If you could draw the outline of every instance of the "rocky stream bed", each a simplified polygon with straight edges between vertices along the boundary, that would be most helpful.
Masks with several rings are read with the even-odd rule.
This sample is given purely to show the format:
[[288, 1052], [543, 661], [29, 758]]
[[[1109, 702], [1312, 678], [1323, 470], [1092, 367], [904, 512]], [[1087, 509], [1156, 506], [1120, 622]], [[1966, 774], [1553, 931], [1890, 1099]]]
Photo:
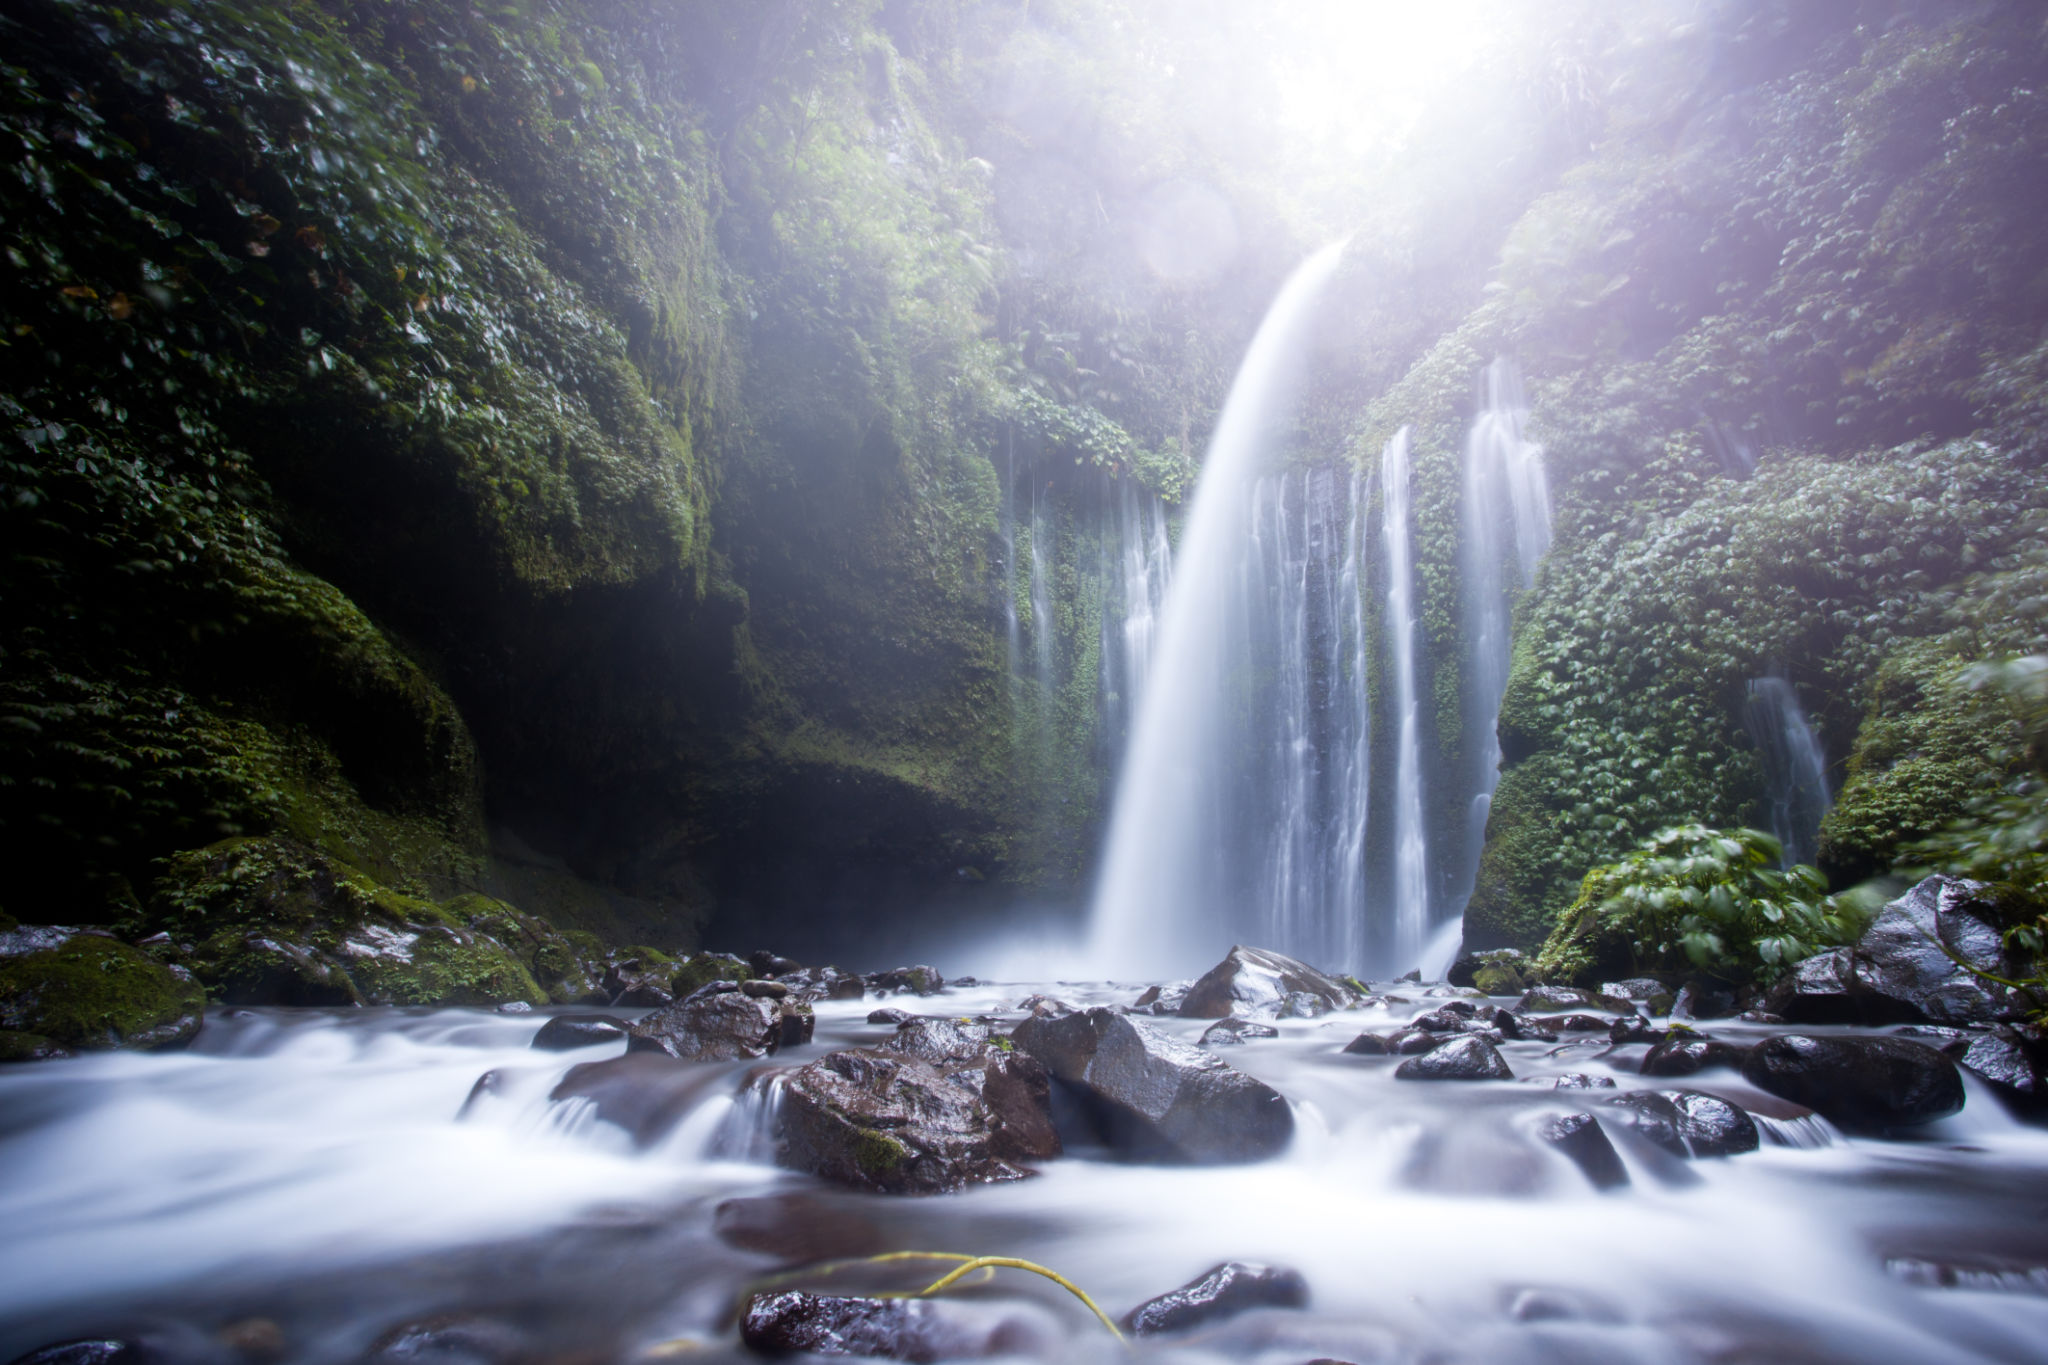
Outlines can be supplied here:
[[[0, 1084], [0, 1357], [56, 1365], [273, 1365], [286, 1361], [522, 1365], [852, 1353], [908, 1359], [1441, 1362], [2038, 1361], [2048, 1333], [2048, 1133], [2035, 1125], [2040, 1052], [2003, 997], [1930, 945], [1969, 943], [1968, 887], [1929, 882], [1893, 905], [1858, 948], [1812, 966], [1742, 1016], [1675, 1018], [1724, 1003], [1648, 981], [1490, 996], [1465, 985], [1341, 980], [1257, 949], [1239, 949], [1198, 983], [945, 983], [929, 968], [859, 978], [775, 961], [776, 975], [701, 985], [658, 1008], [214, 1009], [182, 1052], [106, 1052], [6, 1068]], [[981, 1255], [1027, 1261], [1063, 1276], [1102, 1312], [1024, 1267], [979, 1267], [930, 1297], [906, 1297]]]

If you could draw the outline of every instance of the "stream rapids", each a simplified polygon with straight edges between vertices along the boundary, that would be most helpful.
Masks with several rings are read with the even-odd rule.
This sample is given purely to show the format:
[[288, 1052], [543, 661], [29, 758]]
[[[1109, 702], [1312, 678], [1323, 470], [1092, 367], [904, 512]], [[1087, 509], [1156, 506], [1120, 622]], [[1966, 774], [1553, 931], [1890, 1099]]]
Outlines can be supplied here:
[[[1238, 1167], [1141, 1167], [1073, 1148], [1032, 1179], [922, 1200], [850, 1193], [773, 1165], [774, 1073], [838, 1047], [879, 1043], [894, 1030], [865, 1020], [875, 1001], [820, 1003], [815, 1041], [762, 1063], [708, 1064], [671, 1129], [643, 1147], [581, 1100], [547, 1098], [569, 1066], [618, 1055], [623, 1043], [554, 1054], [528, 1046], [548, 1012], [239, 1009], [214, 1012], [189, 1052], [94, 1055], [0, 1073], [0, 1360], [75, 1337], [125, 1338], [172, 1365], [267, 1365], [404, 1359], [407, 1324], [468, 1322], [467, 1347], [414, 1352], [421, 1362], [745, 1360], [734, 1311], [751, 1288], [807, 1259], [910, 1249], [1024, 1257], [1064, 1273], [1115, 1316], [1231, 1258], [1294, 1267], [1311, 1286], [1308, 1309], [1256, 1311], [1178, 1341], [1134, 1343], [1139, 1358], [1177, 1361], [1528, 1362], [2041, 1362], [2048, 1351], [2048, 1132], [2018, 1123], [1974, 1077], [1965, 1109], [1907, 1142], [1851, 1138], [1813, 1117], [1772, 1120], [1770, 1101], [1724, 1070], [1686, 1083], [1755, 1107], [1766, 1145], [1738, 1158], [1683, 1162], [1625, 1145], [1630, 1185], [1603, 1194], [1529, 1132], [1543, 1117], [1583, 1107], [1550, 1082], [1568, 1072], [1655, 1088], [1607, 1038], [1503, 1044], [1516, 1081], [1459, 1085], [1396, 1082], [1391, 1059], [1343, 1054], [1346, 1041], [1441, 1004], [1411, 985], [1400, 1003], [1277, 1025], [1281, 1036], [1228, 1049], [1228, 1060], [1289, 1097], [1298, 1133], [1281, 1158]], [[949, 1293], [963, 1311], [1004, 1315], [1010, 1359], [1110, 1362], [1128, 1357], [1081, 1306], [1044, 1280], [1007, 1272]], [[1001, 1014], [1039, 990], [1081, 1005], [1130, 1003], [1136, 986], [1023, 984], [973, 986], [889, 1003], [945, 1016]], [[927, 1275], [859, 1267], [815, 1283], [915, 1290]], [[1159, 1019], [1192, 1043], [1208, 1021]], [[1715, 1034], [1740, 1040], [1748, 1025], [1716, 1020]]]

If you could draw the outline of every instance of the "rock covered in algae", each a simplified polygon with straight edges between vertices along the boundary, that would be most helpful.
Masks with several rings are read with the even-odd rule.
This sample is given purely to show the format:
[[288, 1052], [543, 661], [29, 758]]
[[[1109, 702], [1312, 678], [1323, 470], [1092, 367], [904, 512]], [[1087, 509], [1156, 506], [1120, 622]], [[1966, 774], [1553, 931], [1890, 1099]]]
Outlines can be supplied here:
[[125, 1047], [147, 1049], [182, 1046], [200, 1030], [206, 993], [188, 970], [161, 964], [140, 949], [98, 931], [56, 926], [24, 926], [0, 935], [0, 1029], [14, 1036], [0, 1051], [9, 1060], [35, 1060], [62, 1055], [63, 1051]]

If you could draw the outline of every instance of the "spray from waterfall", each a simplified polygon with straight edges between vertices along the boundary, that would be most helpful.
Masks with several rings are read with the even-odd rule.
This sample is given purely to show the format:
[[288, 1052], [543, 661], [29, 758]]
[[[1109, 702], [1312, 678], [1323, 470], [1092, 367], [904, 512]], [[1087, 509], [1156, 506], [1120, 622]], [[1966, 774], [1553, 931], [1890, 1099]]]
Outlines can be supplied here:
[[1254, 338], [1220, 416], [1184, 532], [1109, 824], [1108, 841], [1093, 907], [1090, 950], [1098, 968], [1125, 973], [1193, 972], [1212, 963], [1247, 924], [1243, 884], [1231, 891], [1227, 847], [1233, 767], [1225, 698], [1243, 685], [1241, 660], [1233, 658], [1230, 600], [1242, 587], [1233, 582], [1247, 534], [1246, 508], [1263, 461], [1273, 452], [1297, 391], [1316, 303], [1339, 260], [1340, 243], [1310, 256], [1285, 283]]

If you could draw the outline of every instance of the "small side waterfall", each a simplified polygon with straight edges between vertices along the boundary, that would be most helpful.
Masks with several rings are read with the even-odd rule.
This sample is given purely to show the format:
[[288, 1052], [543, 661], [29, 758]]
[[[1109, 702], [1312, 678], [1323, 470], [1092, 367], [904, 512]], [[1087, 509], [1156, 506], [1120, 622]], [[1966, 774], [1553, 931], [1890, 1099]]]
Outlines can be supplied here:
[[1429, 919], [1429, 874], [1422, 791], [1421, 721], [1416, 676], [1417, 621], [1413, 558], [1410, 433], [1404, 426], [1386, 443], [1380, 467], [1381, 547], [1387, 580], [1383, 628], [1387, 636], [1396, 731], [1391, 924], [1393, 958], [1404, 963], [1419, 956]]
[[1826, 757], [1791, 684], [1782, 676], [1772, 675], [1748, 683], [1745, 721], [1756, 746], [1765, 777], [1771, 833], [1781, 842], [1785, 867], [1815, 861], [1820, 827], [1834, 797], [1828, 780]]
[[1501, 756], [1496, 730], [1511, 659], [1511, 608], [1514, 595], [1532, 585], [1535, 567], [1551, 543], [1551, 511], [1542, 448], [1523, 436], [1527, 410], [1518, 374], [1507, 357], [1498, 357], [1483, 372], [1482, 404], [1469, 433], [1464, 458], [1459, 574], [1465, 629], [1463, 717], [1469, 798], [1456, 903], [1462, 905], [1472, 893]]
[[1226, 694], [1243, 687], [1241, 660], [1233, 657], [1229, 605], [1247, 534], [1245, 511], [1263, 460], [1269, 457], [1293, 405], [1314, 308], [1342, 253], [1339, 243], [1310, 256], [1285, 283], [1254, 338], [1220, 416], [1185, 528], [1172, 584], [1159, 617], [1156, 646], [1115, 798], [1092, 915], [1090, 952], [1098, 968], [1114, 973], [1188, 973], [1213, 964], [1243, 923], [1242, 887], [1233, 893], [1225, 854], [1232, 775], [1224, 729]]

